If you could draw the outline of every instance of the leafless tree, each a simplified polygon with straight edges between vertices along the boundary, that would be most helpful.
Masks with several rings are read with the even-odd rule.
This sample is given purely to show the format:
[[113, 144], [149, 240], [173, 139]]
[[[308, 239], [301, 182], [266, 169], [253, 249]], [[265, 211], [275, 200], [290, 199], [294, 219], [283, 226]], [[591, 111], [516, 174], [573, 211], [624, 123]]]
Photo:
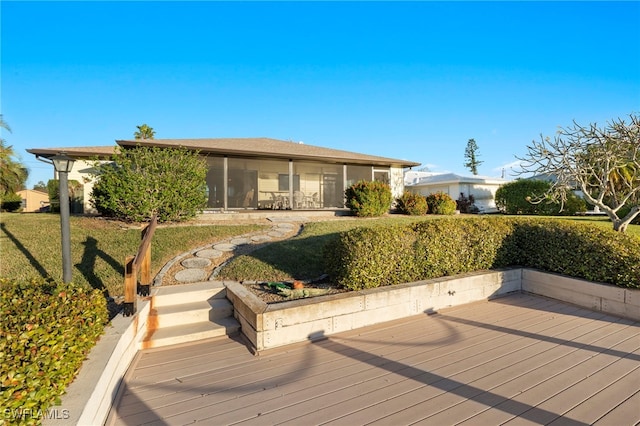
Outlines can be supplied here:
[[527, 147], [527, 155], [518, 159], [522, 161], [520, 174], [528, 173], [547, 176], [553, 181], [550, 191], [538, 200], [550, 198], [565, 204], [567, 189], [580, 190], [588, 203], [595, 206], [608, 215], [612, 222], [614, 230], [624, 232], [631, 221], [640, 214], [640, 116], [631, 113], [629, 123], [622, 119], [614, 119], [601, 128], [594, 123], [587, 126], [581, 126], [574, 121], [572, 127], [560, 128], [554, 139], [542, 137]]

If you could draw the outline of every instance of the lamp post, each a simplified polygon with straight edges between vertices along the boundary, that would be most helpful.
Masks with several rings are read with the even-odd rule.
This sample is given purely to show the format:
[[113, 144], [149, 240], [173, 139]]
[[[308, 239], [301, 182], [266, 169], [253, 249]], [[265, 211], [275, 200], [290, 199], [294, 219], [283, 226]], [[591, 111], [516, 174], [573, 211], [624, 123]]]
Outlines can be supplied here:
[[68, 174], [71, 170], [75, 161], [63, 152], [51, 157], [55, 171], [58, 173], [59, 181], [60, 214], [61, 222], [62, 263], [63, 269], [63, 283], [70, 283], [72, 278], [70, 239], [70, 218], [69, 203], [68, 180]]

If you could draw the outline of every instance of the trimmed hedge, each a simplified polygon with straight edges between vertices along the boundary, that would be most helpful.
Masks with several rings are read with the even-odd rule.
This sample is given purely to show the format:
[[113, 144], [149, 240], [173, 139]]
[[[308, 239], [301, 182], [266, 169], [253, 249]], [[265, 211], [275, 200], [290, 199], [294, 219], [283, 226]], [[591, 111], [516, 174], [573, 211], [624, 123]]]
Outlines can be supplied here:
[[[75, 377], [88, 353], [103, 332], [108, 316], [105, 297], [101, 292], [82, 285], [72, 284], [61, 284], [38, 279], [23, 281], [0, 279], [0, 407], [11, 412], [37, 413], [43, 412], [52, 405], [59, 404], [66, 387]], [[29, 424], [39, 420], [27, 417], [10, 419], [18, 423]]]
[[367, 228], [363, 227], [345, 232], [325, 247], [326, 270], [339, 285], [352, 290], [378, 287], [481, 270], [514, 266], [529, 267], [597, 282], [609, 283], [623, 287], [640, 288], [640, 246], [638, 238], [587, 224], [547, 219], [499, 218], [446, 219], [395, 226]]

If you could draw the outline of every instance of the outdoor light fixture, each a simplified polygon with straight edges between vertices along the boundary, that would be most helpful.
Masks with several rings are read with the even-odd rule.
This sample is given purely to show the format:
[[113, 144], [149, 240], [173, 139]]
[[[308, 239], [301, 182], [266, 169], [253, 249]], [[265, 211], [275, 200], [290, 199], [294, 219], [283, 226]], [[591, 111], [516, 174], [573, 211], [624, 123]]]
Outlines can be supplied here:
[[68, 173], [72, 170], [73, 164], [75, 160], [63, 152], [50, 158], [58, 175], [59, 179], [59, 193], [60, 207], [61, 229], [63, 279], [63, 283], [70, 283], [72, 278], [70, 239], [70, 220], [69, 203], [68, 180]]
[[51, 157], [54, 167], [55, 171], [59, 173], [69, 173], [73, 167], [74, 159], [68, 156], [63, 152]]

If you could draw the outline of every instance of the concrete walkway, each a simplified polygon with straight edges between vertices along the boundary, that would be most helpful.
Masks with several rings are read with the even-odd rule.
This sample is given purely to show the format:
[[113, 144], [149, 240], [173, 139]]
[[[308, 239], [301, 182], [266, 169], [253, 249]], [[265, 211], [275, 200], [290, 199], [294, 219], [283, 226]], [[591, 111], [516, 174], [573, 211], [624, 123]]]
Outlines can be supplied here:
[[298, 234], [308, 219], [301, 216], [282, 216], [278, 217], [267, 218], [272, 224], [271, 229], [228, 238], [214, 243], [199, 247], [176, 257], [165, 265], [154, 280], [154, 286], [184, 284], [215, 280], [220, 268], [236, 256], [248, 253], [266, 244], [290, 238]]

